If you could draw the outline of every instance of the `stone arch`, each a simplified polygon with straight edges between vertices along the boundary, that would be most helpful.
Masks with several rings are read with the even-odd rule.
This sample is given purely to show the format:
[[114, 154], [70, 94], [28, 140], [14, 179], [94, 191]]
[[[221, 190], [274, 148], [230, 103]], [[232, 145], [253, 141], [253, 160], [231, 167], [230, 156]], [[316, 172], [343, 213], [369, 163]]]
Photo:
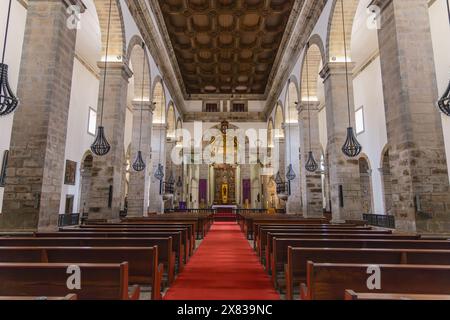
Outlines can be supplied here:
[[[148, 54], [147, 55], [146, 49], [142, 47], [144, 43], [142, 38], [140, 36], [136, 35], [132, 37], [129, 43], [127, 53], [127, 60], [129, 61], [130, 67], [133, 71], [133, 80], [134, 86], [133, 90], [134, 94], [133, 100], [139, 100], [150, 101], [151, 76], [151, 72]], [[144, 85], [144, 91], [142, 94], [142, 85]], [[144, 73], [141, 71], [144, 65]], [[132, 83], [130, 80], [130, 85]]]
[[277, 105], [275, 109], [274, 117], [274, 123], [273, 121], [275, 132], [275, 137], [278, 138], [282, 138], [285, 136], [284, 132], [284, 128], [285, 118], [283, 105], [281, 101], [278, 101]]
[[[113, 59], [108, 58], [107, 60], [118, 61], [122, 61], [127, 58], [126, 53], [126, 42], [125, 27], [120, 0], [112, 0], [111, 5], [111, 17], [110, 32], [108, 56], [115, 58]], [[93, 0], [96, 8], [101, 30], [102, 38], [102, 60], [105, 60], [107, 37], [108, 21], [110, 0]]]
[[372, 188], [371, 175], [372, 171], [369, 158], [366, 154], [361, 154], [358, 160], [359, 167], [361, 194], [363, 213], [372, 214], [373, 212], [373, 193]]
[[267, 131], [267, 147], [269, 148], [274, 146], [273, 136], [274, 126], [274, 122], [272, 117], [271, 117], [268, 122]]
[[[323, 65], [323, 53], [321, 47], [321, 39], [314, 38], [317, 40], [309, 43], [309, 47], [303, 56], [303, 60], [301, 66], [301, 72], [300, 77], [301, 81], [300, 90], [301, 101], [319, 101], [319, 90], [321, 89], [318, 85], [320, 76], [319, 74], [320, 70]], [[309, 93], [309, 100], [307, 95], [307, 81], [308, 79]], [[306, 65], [306, 60], [308, 60], [308, 65]]]
[[153, 114], [153, 124], [162, 124], [166, 123], [166, 100], [163, 82], [161, 77], [157, 76], [153, 81], [152, 96], [151, 100], [155, 107]]
[[285, 112], [286, 116], [286, 122], [291, 123], [298, 123], [298, 116], [297, 105], [299, 102], [299, 83], [297, 78], [294, 74], [288, 79], [287, 89], [286, 100], [285, 104], [286, 108]]
[[353, 23], [358, 6], [360, 0], [333, 0], [332, 8], [328, 26], [326, 51], [327, 55], [325, 61], [334, 62], [345, 62], [345, 52], [343, 31], [342, 18], [342, 2], [344, 6], [345, 30], [347, 56], [350, 61], [352, 56], [351, 51], [351, 40]]
[[167, 109], [166, 119], [167, 125], [167, 137], [170, 138], [175, 138], [176, 130], [176, 119], [174, 103], [171, 100]]
[[92, 171], [94, 158], [93, 153], [89, 150], [84, 153], [81, 162], [81, 180], [80, 187], [79, 208], [81, 213], [88, 212], [89, 208], [89, 197], [91, 186]]

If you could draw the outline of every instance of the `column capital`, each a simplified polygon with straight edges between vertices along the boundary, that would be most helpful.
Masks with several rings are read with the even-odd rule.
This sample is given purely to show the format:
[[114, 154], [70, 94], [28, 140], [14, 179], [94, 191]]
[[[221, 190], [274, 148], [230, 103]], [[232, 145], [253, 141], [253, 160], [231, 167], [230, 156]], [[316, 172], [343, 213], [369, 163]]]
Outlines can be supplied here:
[[83, 2], [83, 0], [62, 0], [66, 5], [68, 7], [72, 5], [76, 5], [77, 6], [80, 8], [80, 13], [84, 13], [87, 9], [87, 8]]
[[320, 105], [320, 101], [301, 101], [297, 106], [298, 113], [300, 113], [309, 109], [315, 111], [317, 111], [318, 110]]
[[133, 76], [133, 73], [129, 66], [123, 61], [110, 61], [106, 62], [106, 66], [104, 61], [100, 61], [96, 63], [98, 67], [101, 71], [106, 68], [105, 67], [109, 70], [122, 70], [124, 78], [128, 80], [129, 79]]
[[[346, 64], [343, 60], [342, 62], [327, 62], [319, 73], [321, 77], [324, 81], [332, 75], [338, 75], [345, 74], [346, 70]], [[348, 62], [347, 64], [348, 70], [348, 74], [353, 74], [353, 70], [355, 66], [355, 62]]]
[[369, 7], [372, 6], [376, 6], [380, 8], [382, 12], [386, 7], [387, 7], [392, 0], [372, 0], [369, 5]]
[[153, 103], [150, 102], [152, 101], [143, 101], [143, 102], [139, 100], [134, 100], [131, 102], [132, 108], [133, 106], [133, 111], [140, 111], [142, 106], [142, 110], [145, 111], [153, 112], [154, 111], [154, 107]]

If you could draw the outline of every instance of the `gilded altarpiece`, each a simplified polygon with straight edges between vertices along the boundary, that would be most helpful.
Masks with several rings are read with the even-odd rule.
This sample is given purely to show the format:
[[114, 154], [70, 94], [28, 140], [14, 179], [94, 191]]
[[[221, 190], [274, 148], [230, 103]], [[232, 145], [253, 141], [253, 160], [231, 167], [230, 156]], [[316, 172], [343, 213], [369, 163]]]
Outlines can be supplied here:
[[224, 164], [219, 164], [214, 166], [214, 172], [215, 184], [214, 191], [215, 189], [214, 205], [236, 205], [236, 166], [232, 165]]

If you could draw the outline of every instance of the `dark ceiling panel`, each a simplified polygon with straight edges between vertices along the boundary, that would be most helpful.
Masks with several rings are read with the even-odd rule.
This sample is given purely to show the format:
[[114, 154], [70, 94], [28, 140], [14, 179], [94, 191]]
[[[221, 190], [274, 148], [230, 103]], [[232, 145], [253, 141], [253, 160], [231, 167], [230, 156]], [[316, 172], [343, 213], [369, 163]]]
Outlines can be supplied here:
[[264, 94], [282, 39], [295, 0], [158, 0], [184, 82], [188, 94]]

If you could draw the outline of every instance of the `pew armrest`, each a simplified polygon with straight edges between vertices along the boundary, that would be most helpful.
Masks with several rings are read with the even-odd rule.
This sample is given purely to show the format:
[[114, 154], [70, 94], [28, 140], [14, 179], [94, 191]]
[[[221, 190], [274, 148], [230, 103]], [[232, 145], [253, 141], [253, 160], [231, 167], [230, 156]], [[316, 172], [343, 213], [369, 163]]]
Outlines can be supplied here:
[[293, 292], [292, 283], [293, 279], [291, 277], [291, 273], [290, 275], [288, 264], [286, 264], [285, 263], [284, 268], [286, 283], [286, 300], [293, 300]]
[[300, 286], [300, 299], [303, 300], [310, 300], [309, 294], [308, 292], [308, 288], [306, 284], [305, 283], [301, 283]]
[[140, 286], [138, 285], [133, 285], [131, 288], [131, 290], [129, 298], [131, 300], [139, 300], [140, 298], [140, 291], [141, 293]]
[[175, 271], [176, 253], [174, 252], [172, 252], [169, 259], [170, 259], [168, 269], [168, 280], [170, 286], [173, 283], [175, 275]]
[[163, 264], [159, 264], [157, 269], [155, 283], [152, 289], [152, 300], [160, 300], [162, 299], [161, 292], [161, 286], [164, 269], [164, 268]]

